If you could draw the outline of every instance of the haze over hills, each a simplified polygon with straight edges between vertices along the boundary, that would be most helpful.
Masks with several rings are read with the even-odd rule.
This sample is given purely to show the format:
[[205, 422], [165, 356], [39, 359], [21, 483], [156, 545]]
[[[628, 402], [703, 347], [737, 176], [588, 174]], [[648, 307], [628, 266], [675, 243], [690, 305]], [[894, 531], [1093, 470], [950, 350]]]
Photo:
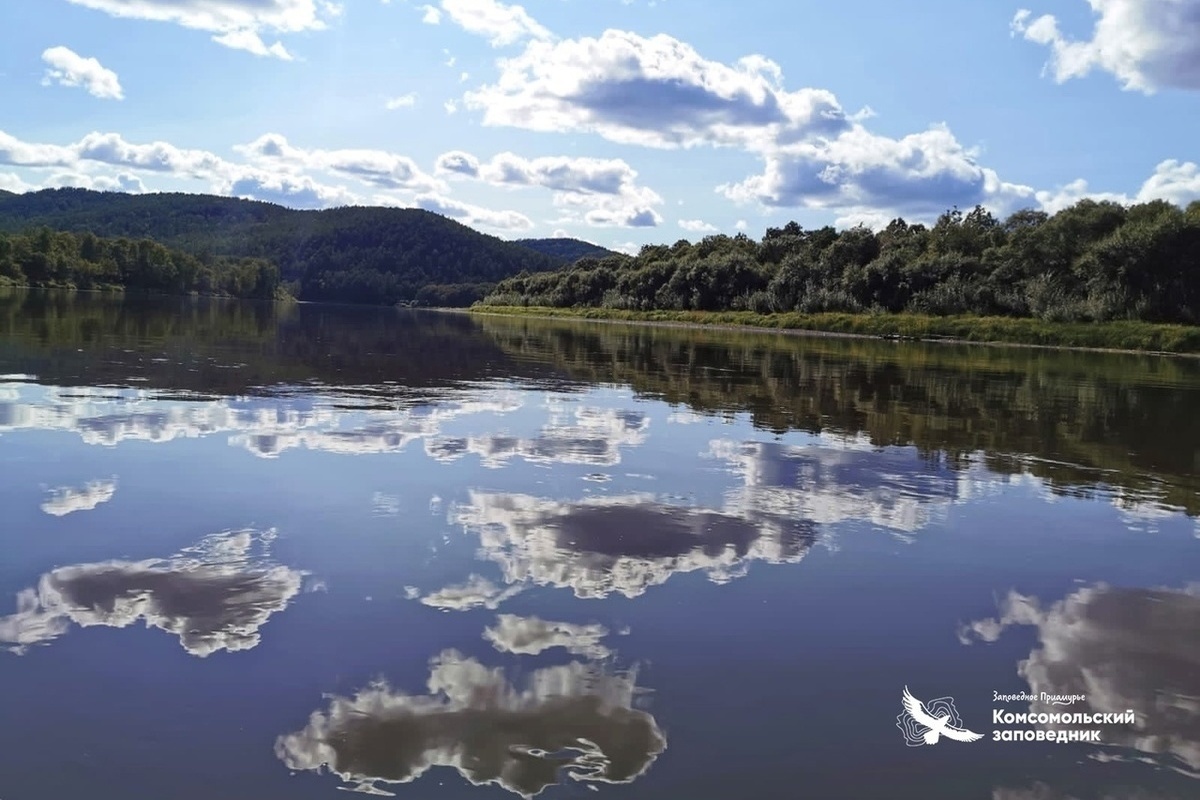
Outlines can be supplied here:
[[18, 194], [0, 193], [0, 232], [21, 232], [37, 226], [105, 237], [147, 238], [200, 257], [222, 256], [267, 259], [278, 266], [283, 280], [300, 299], [387, 304], [466, 305], [481, 297], [500, 280], [524, 272], [556, 270], [573, 260], [572, 254], [610, 254], [602, 248], [577, 240], [533, 240], [526, 244], [505, 241], [429, 211], [407, 208], [375, 207], [346, 207], [322, 210], [295, 210], [264, 202], [217, 196], [179, 193], [130, 194], [69, 188]]

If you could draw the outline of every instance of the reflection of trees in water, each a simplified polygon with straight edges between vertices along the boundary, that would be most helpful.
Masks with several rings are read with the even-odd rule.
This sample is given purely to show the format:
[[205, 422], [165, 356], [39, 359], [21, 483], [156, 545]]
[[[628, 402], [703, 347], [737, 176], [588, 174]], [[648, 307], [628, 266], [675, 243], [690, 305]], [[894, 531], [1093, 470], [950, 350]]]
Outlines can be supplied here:
[[492, 669], [451, 649], [431, 660], [427, 695], [408, 695], [379, 682], [350, 697], [333, 696], [327, 710], [314, 712], [303, 730], [278, 738], [275, 753], [291, 770], [331, 770], [351, 788], [385, 794], [376, 784], [401, 784], [413, 781], [434, 767], [451, 767], [473, 784], [495, 784], [528, 798], [567, 778], [587, 784], [632, 782], [646, 772], [666, 746], [666, 738], [651, 715], [633, 707], [637, 693], [636, 672], [613, 673], [598, 665], [576, 662], [532, 671], [523, 687], [512, 684], [500, 668]]
[[758, 428], [771, 431], [805, 430], [866, 435], [874, 444], [909, 445], [958, 465], [981, 451], [989, 467], [1003, 473], [1030, 472], [1061, 492], [1086, 492], [1108, 484], [1133, 497], [1161, 500], [1200, 515], [1200, 417], [1194, 413], [1200, 382], [1200, 361], [1185, 359], [992, 347], [903, 344], [875, 341], [498, 318], [359, 307], [254, 304], [229, 301], [100, 296], [62, 293], [0, 292], [0, 355], [8, 371], [35, 374], [41, 382], [68, 385], [126, 384], [135, 377], [142, 388], [226, 395], [278, 392], [281, 385], [320, 385], [387, 408], [428, 399], [432, 390], [452, 390], [466, 383], [503, 379], [572, 392], [594, 382], [626, 384], [642, 395], [688, 406], [703, 413], [747, 413]]
[[421, 389], [454, 387], [460, 383], [514, 377], [541, 380], [556, 377], [550, 369], [531, 364], [515, 365], [467, 315], [403, 312], [390, 308], [254, 303], [205, 298], [121, 297], [80, 293], [0, 290], [0, 356], [9, 371], [37, 375], [41, 382], [63, 385], [125, 384], [132, 378], [146, 379], [140, 385], [151, 389], [188, 391], [214, 395], [259, 393], [267, 386], [314, 383], [333, 387], [368, 387], [359, 393], [386, 403]]
[[1001, 473], [1028, 471], [1061, 491], [1079, 491], [1105, 484], [1200, 513], [1200, 418], [1194, 412], [1200, 390], [1200, 363], [1189, 359], [1008, 348], [884, 343], [875, 341], [693, 330], [482, 317], [479, 324], [513, 357], [541, 357], [579, 381], [628, 384], [642, 395], [714, 414], [747, 413], [756, 427], [780, 433], [790, 430], [866, 435], [876, 445], [912, 445], [925, 452], [944, 452], [952, 463], [983, 451], [987, 466]]

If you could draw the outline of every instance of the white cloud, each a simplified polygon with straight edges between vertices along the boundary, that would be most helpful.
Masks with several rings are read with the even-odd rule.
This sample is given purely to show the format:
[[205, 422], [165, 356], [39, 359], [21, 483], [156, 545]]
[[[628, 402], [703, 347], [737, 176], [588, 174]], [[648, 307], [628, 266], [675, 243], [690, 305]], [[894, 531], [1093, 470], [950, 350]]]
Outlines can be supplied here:
[[234, 146], [235, 150], [254, 164], [303, 170], [323, 171], [355, 179], [366, 184], [385, 189], [402, 189], [414, 191], [440, 191], [446, 188], [441, 181], [423, 172], [411, 158], [386, 151], [365, 149], [339, 149], [335, 150], [305, 149], [292, 146], [284, 136], [270, 132], [246, 145]]
[[46, 84], [57, 83], [63, 86], [84, 88], [88, 93], [97, 98], [123, 100], [124, 96], [117, 74], [106, 68], [95, 58], [81, 56], [64, 46], [57, 46], [46, 49], [42, 54], [42, 59], [48, 66], [42, 83]]
[[426, 24], [435, 25], [440, 24], [441, 20], [441, 11], [437, 8], [430, 5], [424, 5], [419, 8], [423, 13], [422, 22]]
[[488, 38], [493, 47], [512, 45], [526, 39], [551, 39], [551, 33], [531, 17], [521, 5], [503, 3], [496, 0], [441, 0], [441, 10], [448, 18], [468, 32]]
[[38, 186], [28, 189], [49, 188], [62, 188], [66, 187], [90, 189], [98, 191], [113, 191], [134, 194], [144, 193], [146, 189], [140, 178], [129, 173], [120, 173], [116, 175], [93, 175], [81, 172], [66, 171], [52, 173]]
[[747, 221], [743, 219], [739, 219], [735, 224], [735, 229], [739, 231], [745, 231], [748, 229], [748, 225]]
[[51, 497], [40, 506], [42, 511], [53, 516], [62, 516], [79, 511], [92, 510], [109, 501], [114, 497], [117, 486], [116, 478], [108, 480], [91, 481], [81, 488], [63, 487], [54, 490]]
[[1133, 196], [1123, 193], [1091, 191], [1086, 180], [1080, 179], [1052, 191], [1038, 191], [1036, 196], [1041, 209], [1049, 213], [1055, 213], [1086, 198], [1098, 201], [1111, 201], [1126, 205], [1157, 200], [1166, 200], [1182, 207], [1200, 198], [1200, 165], [1194, 162], [1182, 162], [1175, 160], [1167, 160], [1158, 164], [1154, 172]]
[[431, 661], [426, 696], [407, 695], [380, 681], [360, 691], [353, 698], [333, 696], [327, 711], [312, 713], [305, 729], [278, 738], [274, 751], [290, 770], [330, 771], [347, 784], [343, 788], [376, 794], [391, 794], [377, 785], [410, 784], [433, 767], [452, 768], [473, 785], [496, 785], [528, 799], [568, 777], [585, 785], [631, 783], [646, 772], [666, 746], [666, 740], [651, 714], [633, 707], [638, 691], [635, 672], [610, 673], [597, 666], [576, 662], [531, 671], [524, 688], [512, 685], [501, 669], [490, 669], [474, 659], [448, 649]]
[[738, 202], [755, 201], [769, 207], [796, 207], [835, 209], [861, 214], [880, 212], [918, 217], [940, 214], [952, 205], [967, 208], [981, 203], [1002, 214], [1021, 206], [1034, 197], [1033, 188], [1002, 181], [994, 170], [981, 166], [974, 151], [962, 145], [944, 124], [897, 139], [874, 134], [856, 123], [836, 137], [782, 146], [767, 154], [765, 171], [738, 184], [719, 186], [718, 191]]
[[388, 110], [394, 110], [402, 108], [409, 108], [415, 105], [417, 97], [415, 93], [410, 92], [406, 94], [390, 98], [386, 102], [384, 107]]
[[19, 176], [14, 173], [0, 173], [0, 190], [18, 193], [22, 193], [40, 188], [28, 183]]
[[431, 193], [418, 196], [415, 201], [417, 207], [453, 218], [471, 226], [481, 226], [504, 230], [530, 230], [534, 225], [526, 215], [510, 210], [495, 210], [452, 199], [439, 194]]
[[331, 186], [319, 183], [309, 176], [293, 176], [276, 174], [259, 170], [240, 170], [238, 177], [228, 182], [221, 192], [234, 197], [258, 200], [296, 208], [315, 209], [359, 204], [357, 196], [341, 187]]
[[447, 115], [451, 115], [455, 114], [458, 110], [458, 106], [456, 102], [452, 99], [444, 101], [443, 107]]
[[525, 617], [509, 614], [502, 614], [497, 617], [497, 625], [485, 629], [483, 638], [491, 643], [498, 651], [523, 655], [538, 655], [553, 648], [562, 648], [573, 654], [596, 659], [608, 658], [611, 651], [600, 642], [610, 633], [607, 628], [598, 624], [577, 624], [547, 621], [536, 617]]
[[230, 48], [243, 50], [262, 56], [273, 56], [287, 59], [291, 57], [279, 40], [269, 46], [260, 38], [263, 33], [287, 34], [326, 29], [329, 20], [341, 13], [341, 6], [327, 0], [171, 0], [165, 3], [158, 0], [67, 0], [77, 5], [105, 12], [113, 17], [174, 23], [186, 28], [208, 32], [216, 42]]
[[636, 184], [637, 172], [623, 160], [581, 157], [551, 156], [528, 159], [509, 152], [499, 153], [486, 163], [472, 155], [458, 151], [452, 151], [439, 156], [435, 172], [454, 173], [477, 178], [495, 186], [518, 187], [539, 187], [551, 190], [555, 207], [584, 211], [584, 220], [592, 224], [635, 226], [652, 226], [661, 223], [661, 217], [653, 207], [663, 202], [660, 195], [649, 188]]
[[1073, 40], [1064, 35], [1056, 17], [1049, 14], [1036, 17], [1027, 9], [1019, 10], [1012, 21], [1012, 32], [1031, 42], [1048, 47], [1051, 53], [1047, 68], [1059, 83], [1086, 76], [1095, 69], [1110, 73], [1120, 82], [1124, 89], [1152, 93], [1161, 88], [1200, 90], [1200, 0], [1087, 0], [1097, 18], [1091, 40]]
[[680, 219], [678, 222], [679, 227], [686, 231], [696, 233], [710, 233], [718, 230], [715, 226], [702, 220], [694, 219]]
[[1102, 745], [1115, 751], [1106, 758], [1124, 758], [1118, 748], [1132, 752], [1134, 758], [1200, 778], [1200, 656], [1187, 633], [1200, 626], [1200, 584], [1182, 590], [1121, 588], [1101, 584], [1084, 588], [1044, 609], [1037, 599], [1012, 592], [1003, 603], [1000, 618], [976, 622], [959, 632], [963, 642], [997, 640], [1009, 626], [1032, 626], [1036, 631], [1040, 645], [1016, 666], [1018, 674], [1027, 681], [1032, 695], [1080, 695], [1085, 698], [1066, 709], [1038, 699], [1029, 705], [1033, 714], [1067, 710], [1087, 714], [1135, 712], [1135, 724], [1105, 727]]
[[688, 147], [704, 144], [741, 146], [761, 149], [774, 142], [837, 134], [849, 124], [832, 93], [812, 88], [789, 92], [782, 88], [778, 65], [760, 56], [748, 56], [732, 66], [705, 59], [689, 45], [666, 35], [645, 38], [633, 33], [608, 29], [600, 38], [532, 42], [521, 55], [499, 61], [501, 73], [496, 83], [465, 95], [469, 108], [484, 110], [484, 125], [502, 125], [549, 132], [590, 131], [616, 142], [663, 148]]
[[184, 649], [194, 656], [205, 657], [221, 650], [236, 651], [252, 649], [260, 642], [260, 628], [299, 593], [304, 573], [281, 566], [271, 566], [253, 552], [257, 548], [264, 552], [276, 533], [247, 530], [216, 534], [168, 559], [136, 562], [112, 561], [60, 567], [42, 576], [37, 587], [18, 593], [16, 614], [0, 618], [0, 641], [16, 646], [17, 653], [34, 644], [47, 643], [66, 633], [72, 623], [81, 627], [103, 626], [123, 629], [138, 622], [176, 635]]
[[478, 177], [480, 169], [480, 160], [473, 155], [462, 151], [449, 151], [438, 156], [435, 165], [435, 174], [444, 175], [459, 175], [469, 177]]

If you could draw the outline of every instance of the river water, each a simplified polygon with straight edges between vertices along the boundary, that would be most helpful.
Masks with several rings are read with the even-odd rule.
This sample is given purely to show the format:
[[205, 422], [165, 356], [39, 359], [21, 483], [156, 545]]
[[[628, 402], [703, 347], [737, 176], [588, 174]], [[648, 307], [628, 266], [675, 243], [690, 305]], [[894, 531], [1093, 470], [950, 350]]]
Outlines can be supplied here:
[[[0, 302], [0, 800], [337, 797], [339, 787], [416, 798], [590, 797], [687, 799], [1159, 800], [1200, 795], [1200, 362], [1184, 359], [538, 321], [403, 310], [12, 292]], [[901, 701], [906, 690], [949, 729], [934, 742]]]

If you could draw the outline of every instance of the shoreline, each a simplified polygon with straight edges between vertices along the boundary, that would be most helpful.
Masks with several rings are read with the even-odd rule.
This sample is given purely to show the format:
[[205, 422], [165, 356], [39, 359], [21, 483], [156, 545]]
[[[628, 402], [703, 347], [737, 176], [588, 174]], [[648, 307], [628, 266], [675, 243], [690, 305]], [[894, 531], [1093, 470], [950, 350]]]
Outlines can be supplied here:
[[[505, 306], [478, 306], [465, 308], [440, 308], [431, 310], [484, 316], [613, 324], [641, 325], [649, 327], [760, 333], [782, 335], [938, 344], [1001, 347], [1200, 359], [1200, 342], [1196, 342], [1195, 349], [1174, 350], [1077, 344], [1054, 344], [993, 339], [976, 339], [930, 332], [924, 335], [916, 333], [849, 331], [802, 327], [757, 325], [729, 320], [729, 315], [749, 312], [682, 312], [660, 311], [639, 312], [593, 308], [575, 309]], [[1054, 327], [1072, 324], [1083, 324], [1096, 331], [1111, 330], [1112, 323], [1050, 323], [1012, 318], [1018, 323], [1036, 323], [1053, 331]], [[654, 314], [719, 317], [711, 321], [691, 320], [653, 319]], [[1009, 318], [970, 318], [981, 329], [986, 327], [986, 321]], [[1162, 330], [1169, 330], [1185, 327], [1138, 323]], [[909, 322], [914, 323], [931, 319], [907, 314]], [[964, 323], [964, 317], [942, 318], [954, 323]], [[906, 315], [888, 315], [902, 325]], [[835, 315], [841, 319], [853, 317], [866, 319], [867, 315], [846, 315]], [[1200, 327], [1195, 333], [1200, 338]]]

